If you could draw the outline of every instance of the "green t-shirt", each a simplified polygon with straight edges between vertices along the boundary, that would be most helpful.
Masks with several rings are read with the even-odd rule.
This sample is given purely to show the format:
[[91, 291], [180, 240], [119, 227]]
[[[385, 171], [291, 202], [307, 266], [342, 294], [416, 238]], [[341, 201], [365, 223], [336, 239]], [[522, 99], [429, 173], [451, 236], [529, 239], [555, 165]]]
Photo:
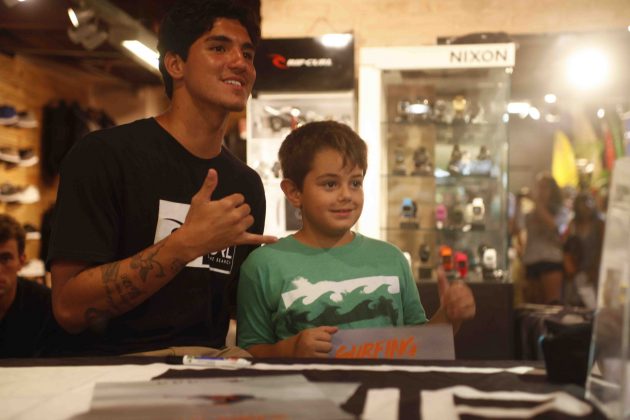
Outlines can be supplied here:
[[328, 249], [313, 248], [299, 242], [292, 236], [285, 237], [274, 244], [261, 247], [251, 253], [241, 268], [238, 297], [237, 337], [239, 346], [246, 348], [255, 344], [271, 344], [292, 336], [305, 329], [324, 325], [337, 326], [342, 329], [380, 327], [424, 324], [427, 320], [407, 261], [398, 248], [388, 243], [363, 236], [357, 233], [351, 243], [342, 246]]

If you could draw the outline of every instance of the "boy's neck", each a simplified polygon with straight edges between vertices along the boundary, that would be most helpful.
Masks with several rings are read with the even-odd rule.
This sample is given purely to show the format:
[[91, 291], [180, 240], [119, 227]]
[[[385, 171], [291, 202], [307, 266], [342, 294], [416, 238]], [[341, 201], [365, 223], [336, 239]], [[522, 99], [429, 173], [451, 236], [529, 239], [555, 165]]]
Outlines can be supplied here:
[[333, 237], [314, 233], [304, 229], [301, 229], [292, 236], [302, 244], [315, 248], [328, 249], [346, 245], [353, 241], [355, 237], [355, 233], [351, 231], [347, 231], [338, 237]]

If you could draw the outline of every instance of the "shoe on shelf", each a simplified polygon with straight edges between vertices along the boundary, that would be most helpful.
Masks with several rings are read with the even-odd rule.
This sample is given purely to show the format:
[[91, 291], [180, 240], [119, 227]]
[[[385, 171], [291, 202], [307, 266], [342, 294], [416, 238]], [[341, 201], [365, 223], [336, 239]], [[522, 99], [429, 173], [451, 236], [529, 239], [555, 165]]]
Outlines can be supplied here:
[[17, 113], [14, 107], [7, 105], [0, 105], [0, 125], [11, 125], [16, 124], [19, 120]]
[[15, 164], [19, 164], [21, 160], [20, 153], [15, 148], [1, 147], [0, 148], [0, 160], [4, 162]]
[[31, 259], [26, 263], [18, 273], [18, 276], [26, 278], [37, 278], [44, 277], [46, 273], [44, 261], [40, 259]]
[[31, 204], [38, 202], [40, 199], [40, 194], [38, 188], [32, 185], [24, 187], [16, 186], [8, 183], [0, 184], [0, 202], [10, 203]]
[[22, 111], [17, 113], [18, 119], [16, 123], [17, 127], [24, 128], [34, 128], [38, 127], [38, 122], [33, 113], [29, 111]]
[[41, 234], [36, 227], [29, 223], [23, 224], [23, 228], [26, 234], [26, 239], [29, 240], [40, 240], [41, 238]]
[[20, 159], [17, 166], [24, 167], [28, 167], [36, 165], [39, 161], [39, 159], [34, 153], [33, 149], [27, 148], [29, 149], [19, 149], [18, 152]]

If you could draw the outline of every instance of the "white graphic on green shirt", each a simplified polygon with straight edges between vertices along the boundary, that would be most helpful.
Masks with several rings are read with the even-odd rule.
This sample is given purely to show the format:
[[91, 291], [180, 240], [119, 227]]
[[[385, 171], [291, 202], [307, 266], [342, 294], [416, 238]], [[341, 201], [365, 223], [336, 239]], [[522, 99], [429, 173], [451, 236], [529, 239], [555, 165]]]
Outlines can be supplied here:
[[363, 288], [361, 293], [370, 294], [383, 285], [388, 285], [388, 292], [392, 294], [396, 294], [400, 293], [400, 287], [398, 277], [394, 276], [372, 276], [340, 281], [327, 281], [327, 280], [311, 283], [308, 279], [301, 277], [295, 278], [292, 282], [296, 289], [282, 294], [282, 298], [286, 308], [289, 309], [296, 300], [303, 298], [303, 304], [308, 305], [320, 298], [323, 294], [331, 293], [330, 298], [333, 302], [341, 302], [345, 294], [349, 293], [358, 288]]
[[305, 328], [322, 325], [334, 325], [341, 326], [348, 324], [356, 325], [366, 321], [372, 323], [379, 319], [376, 324], [389, 325], [398, 325], [402, 323], [402, 319], [400, 311], [400, 284], [398, 276], [374, 276], [336, 281], [325, 280], [311, 283], [308, 279], [301, 277], [294, 279], [291, 283], [295, 288], [282, 294], [282, 300], [286, 310], [279, 320], [289, 332], [296, 333]]

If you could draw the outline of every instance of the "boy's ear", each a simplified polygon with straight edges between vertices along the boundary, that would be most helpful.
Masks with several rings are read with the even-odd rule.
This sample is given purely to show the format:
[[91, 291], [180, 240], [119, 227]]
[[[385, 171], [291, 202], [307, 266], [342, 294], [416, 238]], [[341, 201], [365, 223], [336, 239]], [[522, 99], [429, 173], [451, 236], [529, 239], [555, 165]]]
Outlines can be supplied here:
[[181, 79], [183, 76], [184, 60], [177, 54], [171, 51], [166, 53], [164, 60], [164, 64], [165, 68], [169, 74], [173, 79]]
[[296, 184], [292, 181], [288, 179], [283, 179], [280, 185], [286, 197], [293, 207], [297, 209], [301, 209], [301, 193]]

